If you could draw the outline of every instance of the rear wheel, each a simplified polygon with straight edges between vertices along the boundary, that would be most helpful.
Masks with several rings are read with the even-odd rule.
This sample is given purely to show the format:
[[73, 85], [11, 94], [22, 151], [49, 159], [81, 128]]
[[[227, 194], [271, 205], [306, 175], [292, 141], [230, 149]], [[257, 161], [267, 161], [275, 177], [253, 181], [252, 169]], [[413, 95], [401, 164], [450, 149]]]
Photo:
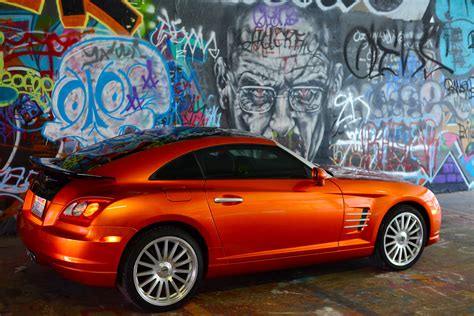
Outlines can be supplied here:
[[204, 262], [201, 249], [196, 241], [184, 230], [175, 227], [165, 226], [146, 232], [132, 245], [123, 266], [121, 283], [119, 287], [126, 297], [141, 309], [154, 312], [170, 311], [179, 307], [194, 294], [202, 278], [204, 269]]
[[375, 252], [374, 256], [378, 265], [384, 269], [393, 270], [403, 270], [413, 266], [422, 254], [427, 236], [427, 230], [425, 220], [418, 210], [408, 205], [400, 205], [391, 210], [384, 219], [379, 230]]

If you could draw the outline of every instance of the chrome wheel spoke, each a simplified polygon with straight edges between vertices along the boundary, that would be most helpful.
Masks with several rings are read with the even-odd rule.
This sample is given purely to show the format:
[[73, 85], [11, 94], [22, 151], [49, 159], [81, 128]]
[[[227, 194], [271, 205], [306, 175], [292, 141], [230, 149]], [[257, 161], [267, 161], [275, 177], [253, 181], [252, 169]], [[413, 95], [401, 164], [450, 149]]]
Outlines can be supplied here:
[[388, 252], [388, 256], [390, 256], [391, 253], [399, 247], [395, 245], [396, 246], [392, 247], [392, 249]]
[[415, 219], [414, 221], [407, 229], [408, 232], [412, 230], [410, 229], [414, 229], [413, 228], [417, 223], [417, 222]]
[[175, 275], [177, 274], [173, 275], [173, 279], [174, 278], [183, 283], [184, 285], [186, 282], [187, 281], [177, 275]]
[[165, 280], [165, 288], [166, 298], [169, 299], [170, 297], [170, 291], [169, 284], [168, 280]]
[[396, 217], [395, 222], [395, 224], [397, 229], [397, 233], [401, 231], [401, 229], [398, 221]]
[[165, 240], [164, 245], [163, 253], [163, 257], [164, 259], [168, 259], [168, 240]]
[[141, 287], [139, 288], [143, 288], [146, 285], [152, 281], [157, 277], [154, 276], [152, 276], [150, 277], [139, 285]]
[[146, 267], [154, 269], [155, 266], [152, 264], [140, 261], [138, 261], [138, 264]]
[[406, 231], [408, 231], [408, 227], [409, 227], [411, 221], [411, 217], [409, 216], [408, 216], [407, 220], [403, 229]]
[[397, 238], [396, 235], [392, 235], [388, 234], [385, 236], [392, 239], [396, 239]]
[[400, 250], [401, 249], [397, 246], [395, 247], [396, 249], [395, 253], [394, 253], [392, 258], [393, 258], [395, 261]]
[[177, 267], [187, 264], [191, 262], [191, 258], [190, 260], [189, 258], [181, 262], [176, 263], [175, 266], [176, 267]]
[[176, 292], [178, 295], [180, 292], [180, 290], [174, 281], [173, 278], [170, 278], [169, 281]]
[[161, 280], [160, 279], [159, 284], [156, 297], [157, 298], [159, 299], [161, 296], [160, 296], [162, 291], [164, 282]]
[[152, 260], [154, 264], [157, 264], [158, 262], [158, 260], [147, 251], [145, 251], [145, 254]]
[[179, 245], [177, 242], [176, 242], [171, 251], [168, 257], [169, 260], [173, 260], [173, 257]]
[[138, 273], [137, 274], [138, 277], [144, 276], [148, 275], [155, 274], [155, 271], [153, 270], [146, 270], [146, 271]]
[[147, 295], [150, 295], [154, 289], [155, 289], [157, 284], [159, 283], [159, 279], [157, 277], [154, 282], [150, 288], [147, 293]]
[[162, 260], [162, 255], [158, 245], [158, 243], [154, 243], [154, 247], [157, 254], [159, 260]]
[[186, 249], [184, 249], [184, 250], [180, 252], [177, 256], [173, 258], [173, 261], [176, 262], [186, 253]]
[[399, 232], [395, 229], [395, 228], [390, 225], [389, 228], [390, 229], [396, 234]]
[[408, 232], [411, 234], [409, 235], [412, 235], [421, 229], [419, 228], [421, 227], [417, 227], [413, 230]]

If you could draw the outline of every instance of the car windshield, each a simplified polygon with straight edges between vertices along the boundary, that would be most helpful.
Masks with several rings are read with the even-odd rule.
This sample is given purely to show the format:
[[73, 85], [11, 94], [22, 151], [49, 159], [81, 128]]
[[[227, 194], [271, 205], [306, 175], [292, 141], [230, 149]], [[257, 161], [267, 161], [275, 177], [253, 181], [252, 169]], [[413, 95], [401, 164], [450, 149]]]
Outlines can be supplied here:
[[119, 136], [99, 142], [93, 145], [84, 148], [62, 159], [57, 159], [51, 162], [59, 167], [73, 172], [86, 173], [92, 169], [118, 159], [143, 150], [158, 147], [181, 140], [206, 136], [256, 136], [245, 132], [234, 130], [228, 130], [217, 128], [169, 127], [164, 128], [145, 130]]

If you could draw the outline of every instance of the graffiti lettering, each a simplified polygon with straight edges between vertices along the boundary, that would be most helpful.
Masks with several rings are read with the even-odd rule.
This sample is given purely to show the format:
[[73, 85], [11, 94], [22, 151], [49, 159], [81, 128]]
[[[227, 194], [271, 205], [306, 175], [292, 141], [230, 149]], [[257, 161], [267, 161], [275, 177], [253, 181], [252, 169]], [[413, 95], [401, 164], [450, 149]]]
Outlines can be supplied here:
[[354, 97], [352, 93], [348, 92], [347, 94], [341, 93], [337, 95], [334, 101], [334, 105], [337, 110], [341, 110], [335, 123], [335, 129], [338, 129], [340, 127], [346, 127], [350, 124], [354, 124], [361, 120], [366, 121], [370, 115], [370, 107], [364, 98], [364, 96], [360, 96]]
[[0, 186], [0, 192], [6, 192], [15, 194], [24, 193], [27, 191], [30, 183], [30, 179], [38, 173], [33, 170], [26, 171], [25, 167], [17, 167], [13, 168], [9, 167], [8, 168], [0, 170], [0, 179], [1, 177]]
[[281, 6], [269, 7], [264, 5], [260, 5], [256, 7], [253, 13], [253, 20], [257, 28], [277, 27], [281, 27], [292, 26], [298, 22], [298, 12], [294, 7], [286, 5]]
[[[429, 78], [436, 70], [444, 70], [451, 74], [452, 70], [435, 59], [426, 52], [431, 46], [430, 39], [434, 38], [435, 34], [435, 29], [419, 31], [416, 29], [401, 31], [396, 30], [377, 33], [364, 27], [356, 27], [347, 35], [344, 44], [344, 59], [348, 68], [353, 75], [361, 79], [366, 78], [371, 79], [389, 74], [391, 75], [405, 77], [414, 77], [423, 70], [424, 78]], [[410, 62], [415, 62], [418, 66], [410, 68]]]
[[202, 27], [199, 27], [197, 30], [193, 28], [188, 32], [184, 26], [181, 26], [181, 19], [170, 21], [168, 14], [166, 9], [162, 9], [161, 14], [158, 18], [159, 24], [155, 31], [151, 34], [150, 39], [151, 43], [161, 50], [163, 54], [166, 49], [167, 41], [171, 41], [177, 46], [173, 57], [177, 59], [187, 58], [205, 61], [209, 53], [215, 60], [219, 53], [214, 32], [210, 32], [209, 38], [206, 42], [202, 33]]
[[449, 78], [445, 78], [444, 85], [448, 95], [450, 95], [454, 94], [459, 96], [463, 96], [466, 99], [470, 99], [474, 98], [474, 77], [470, 77], [469, 79], [465, 80], [457, 80]]
[[53, 80], [48, 77], [40, 77], [32, 72], [27, 72], [24, 74], [18, 73], [12, 74], [11, 72], [3, 70], [5, 71], [0, 72], [0, 85], [5, 87], [6, 86], [10, 87], [14, 89], [19, 92], [24, 92], [28, 91], [29, 94], [39, 97], [52, 91], [54, 84]]
[[102, 47], [100, 48], [96, 46], [92, 47], [89, 51], [85, 50], [84, 53], [88, 60], [83, 64], [86, 66], [103, 61], [103, 60], [133, 58], [138, 57], [145, 58], [140, 49], [138, 40], [134, 40], [132, 46], [127, 45], [123, 43], [114, 41], [109, 47]]
[[289, 49], [295, 53], [304, 54], [309, 54], [314, 51], [313, 40], [303, 32], [295, 29], [291, 29], [275, 27], [276, 28], [259, 29], [255, 29], [251, 31], [245, 31], [242, 35], [242, 40], [239, 45], [244, 50], [248, 51], [261, 52], [265, 56], [274, 54], [276, 49], [277, 50], [281, 48]]
[[471, 121], [467, 121], [466, 123], [457, 123], [459, 130], [459, 136], [461, 140], [467, 140], [467, 143], [470, 143], [472, 139], [473, 141], [474, 139], [474, 126], [471, 126]]

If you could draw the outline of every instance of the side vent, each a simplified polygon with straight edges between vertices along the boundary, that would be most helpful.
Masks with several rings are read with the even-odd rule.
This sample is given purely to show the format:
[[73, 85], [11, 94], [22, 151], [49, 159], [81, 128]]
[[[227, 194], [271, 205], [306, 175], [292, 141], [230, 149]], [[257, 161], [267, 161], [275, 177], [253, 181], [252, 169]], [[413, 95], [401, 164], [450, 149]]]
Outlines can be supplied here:
[[368, 226], [368, 221], [371, 219], [369, 218], [371, 214], [369, 211], [369, 208], [363, 208], [361, 212], [352, 212], [346, 213], [345, 225], [344, 228], [346, 229], [350, 229], [357, 228], [360, 232], [364, 227]]

